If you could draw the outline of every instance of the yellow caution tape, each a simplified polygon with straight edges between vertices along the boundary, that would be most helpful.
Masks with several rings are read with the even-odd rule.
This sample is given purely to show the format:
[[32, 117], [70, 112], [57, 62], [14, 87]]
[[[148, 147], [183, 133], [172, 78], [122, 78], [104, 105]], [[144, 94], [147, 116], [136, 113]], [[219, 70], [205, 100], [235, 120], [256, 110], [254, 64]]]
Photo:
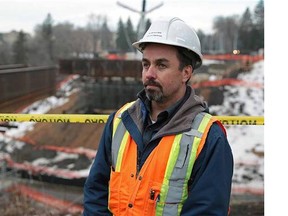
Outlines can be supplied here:
[[262, 116], [214, 116], [222, 122], [222, 124], [227, 125], [264, 125], [264, 117]]
[[[0, 115], [0, 122], [26, 122], [47, 123], [106, 123], [109, 115], [89, 114], [11, 114], [5, 113]], [[264, 116], [214, 116], [218, 119], [225, 125], [264, 125]]]
[[57, 123], [106, 123], [107, 119], [108, 119], [108, 115], [104, 115], [76, 114], [8, 114], [4, 113], [6, 114], [0, 114], [0, 122], [34, 122]]

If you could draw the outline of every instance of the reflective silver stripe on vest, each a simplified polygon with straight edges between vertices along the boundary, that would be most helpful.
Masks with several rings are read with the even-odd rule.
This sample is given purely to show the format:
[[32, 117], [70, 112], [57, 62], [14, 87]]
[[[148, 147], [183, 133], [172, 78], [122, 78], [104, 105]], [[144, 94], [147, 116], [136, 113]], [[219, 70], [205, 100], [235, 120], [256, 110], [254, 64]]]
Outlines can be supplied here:
[[[121, 116], [123, 112], [133, 105], [136, 101], [132, 101], [132, 102], [127, 103], [121, 108], [118, 111], [115, 115], [117, 115], [113, 121], [113, 133], [116, 126], [117, 127], [115, 133], [112, 135], [111, 154], [112, 159], [111, 160], [112, 166], [115, 170], [119, 153], [119, 148], [120, 150], [122, 140], [123, 140], [126, 129], [122, 121]], [[117, 114], [118, 112], [118, 116]], [[118, 123], [120, 124], [117, 124]]]
[[118, 155], [121, 143], [122, 140], [126, 131], [126, 129], [121, 119], [119, 119], [120, 122], [117, 128], [113, 138], [112, 139], [112, 145], [111, 149], [112, 159], [112, 167], [115, 168], [116, 166]]
[[[188, 183], [189, 177], [187, 180], [187, 172], [189, 164], [193, 162], [192, 167], [195, 161], [189, 161], [191, 155], [193, 144], [196, 137], [200, 138], [199, 143], [202, 137], [203, 133], [202, 133], [197, 130], [206, 114], [207, 113], [199, 113], [195, 118], [192, 124], [191, 131], [183, 133], [182, 137], [180, 141], [180, 150], [179, 154], [174, 156], [178, 157], [175, 165], [169, 180], [168, 181], [169, 183], [168, 190], [164, 206], [163, 207], [163, 213], [159, 215], [171, 216], [169, 215], [174, 216], [179, 215], [179, 211], [182, 209], [183, 201], [184, 203], [183, 196], [184, 190], [187, 190], [186, 186]], [[206, 115], [210, 116], [209, 114]]]

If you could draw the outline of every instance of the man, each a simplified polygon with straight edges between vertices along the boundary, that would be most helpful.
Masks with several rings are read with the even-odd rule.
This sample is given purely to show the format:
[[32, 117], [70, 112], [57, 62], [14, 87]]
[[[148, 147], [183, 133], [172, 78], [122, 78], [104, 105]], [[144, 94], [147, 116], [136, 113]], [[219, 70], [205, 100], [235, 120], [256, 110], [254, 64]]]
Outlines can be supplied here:
[[97, 154], [84, 187], [84, 215], [134, 215], [138, 216], [165, 215], [177, 216], [222, 215], [228, 215], [233, 169], [233, 158], [223, 125], [209, 114], [207, 104], [196, 96], [189, 83], [193, 70], [201, 66], [202, 58], [200, 43], [195, 31], [178, 18], [160, 19], [152, 23], [149, 29], [141, 40], [132, 45], [143, 53], [142, 64], [143, 68], [142, 77], [144, 88], [138, 95], [138, 100], [128, 103], [109, 117], [102, 136]]

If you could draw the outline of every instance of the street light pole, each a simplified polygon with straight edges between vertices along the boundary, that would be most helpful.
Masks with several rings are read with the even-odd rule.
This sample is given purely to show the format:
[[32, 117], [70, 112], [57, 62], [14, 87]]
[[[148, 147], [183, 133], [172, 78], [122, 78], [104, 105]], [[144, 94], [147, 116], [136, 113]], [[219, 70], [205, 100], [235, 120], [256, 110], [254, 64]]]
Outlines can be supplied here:
[[124, 4], [118, 1], [117, 0], [117, 5], [118, 5], [133, 12], [140, 14], [139, 28], [137, 34], [137, 38], [138, 40], [142, 38], [144, 34], [145, 30], [145, 21], [146, 14], [147, 14], [155, 10], [156, 9], [161, 8], [159, 7], [163, 6], [163, 2], [162, 2], [156, 6], [147, 11], [146, 10], [146, 0], [143, 0], [142, 3], [142, 10], [140, 11]]

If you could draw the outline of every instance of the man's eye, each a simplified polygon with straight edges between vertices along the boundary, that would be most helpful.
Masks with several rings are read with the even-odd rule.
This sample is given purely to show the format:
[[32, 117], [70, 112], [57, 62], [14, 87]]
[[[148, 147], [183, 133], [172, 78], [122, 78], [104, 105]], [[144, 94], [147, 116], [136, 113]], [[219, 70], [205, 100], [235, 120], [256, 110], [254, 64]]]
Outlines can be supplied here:
[[164, 69], [168, 67], [164, 64], [160, 64], [157, 66], [161, 69]]
[[149, 64], [147, 63], [142, 63], [142, 67], [147, 69], [149, 66]]

